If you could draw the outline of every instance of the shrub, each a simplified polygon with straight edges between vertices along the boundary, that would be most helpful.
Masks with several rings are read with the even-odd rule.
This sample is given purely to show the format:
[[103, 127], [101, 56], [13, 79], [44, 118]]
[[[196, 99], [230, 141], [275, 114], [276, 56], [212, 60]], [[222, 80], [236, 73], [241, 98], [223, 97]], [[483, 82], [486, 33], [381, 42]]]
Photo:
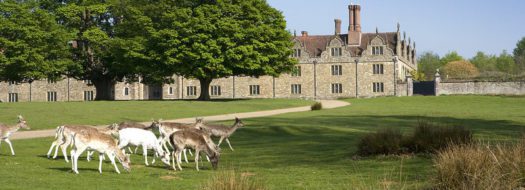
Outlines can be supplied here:
[[311, 110], [313, 111], [317, 110], [321, 110], [322, 108], [322, 103], [321, 102], [317, 102], [315, 103], [311, 106]]
[[439, 125], [426, 121], [419, 121], [417, 126], [415, 128], [413, 135], [405, 146], [413, 152], [418, 153], [432, 153], [436, 151], [447, 147], [452, 144], [468, 144], [472, 142], [472, 132], [469, 130], [461, 126], [447, 126]]
[[214, 175], [203, 185], [201, 189], [206, 190], [261, 190], [268, 189], [263, 183], [255, 178], [253, 174], [247, 173], [239, 174], [234, 170], [228, 170], [226, 171], [222, 171]]
[[376, 132], [365, 135], [360, 141], [358, 145], [358, 154], [362, 156], [376, 155], [381, 154], [385, 155], [392, 154], [397, 154], [401, 153], [402, 147], [403, 136], [399, 130], [389, 129], [381, 129]]
[[473, 144], [453, 145], [439, 152], [434, 160], [435, 167], [437, 172], [433, 181], [437, 189], [518, 189], [524, 185], [525, 167], [525, 144], [523, 142], [510, 146], [498, 145], [492, 146], [480, 144]]
[[443, 67], [444, 73], [447, 77], [445, 78], [462, 79], [467, 79], [476, 77], [480, 74], [479, 73], [478, 69], [471, 63], [467, 61], [455, 61], [448, 63]]

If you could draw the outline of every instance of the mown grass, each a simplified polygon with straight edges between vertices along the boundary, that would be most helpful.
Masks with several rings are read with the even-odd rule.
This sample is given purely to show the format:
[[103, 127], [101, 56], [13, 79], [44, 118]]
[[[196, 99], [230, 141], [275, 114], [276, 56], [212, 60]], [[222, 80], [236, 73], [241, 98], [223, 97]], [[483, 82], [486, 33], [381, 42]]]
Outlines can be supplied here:
[[310, 105], [314, 101], [283, 99], [255, 99], [251, 100], [219, 100], [210, 102], [192, 101], [112, 101], [90, 102], [38, 102], [4, 103], [0, 104], [0, 122], [12, 124], [16, 122], [16, 116], [21, 113], [26, 119], [33, 130], [54, 128], [58, 125], [67, 124], [81, 124], [100, 125], [124, 121], [124, 120], [135, 121], [149, 121], [152, 119], [173, 119], [222, 114], [275, 109]]
[[[525, 125], [525, 97], [455, 96], [444, 97], [418, 97], [359, 99], [347, 99], [353, 104], [347, 107], [313, 112], [294, 113], [265, 118], [247, 119], [243, 121], [247, 126], [238, 130], [230, 139], [235, 151], [231, 151], [223, 143], [222, 148], [223, 152], [219, 166], [220, 171], [233, 169], [237, 172], [262, 180], [268, 189], [380, 189], [387, 187], [394, 189], [419, 189], [433, 186], [430, 181], [435, 173], [431, 157], [426, 155], [355, 157], [359, 140], [364, 134], [375, 131], [380, 128], [396, 128], [406, 134], [410, 133], [418, 121], [422, 119], [444, 124], [459, 124], [473, 130], [475, 138], [487, 141], [514, 141], [520, 138]], [[89, 188], [108, 189], [195, 189], [200, 187], [219, 171], [212, 171], [209, 163], [205, 163], [203, 169], [199, 172], [195, 171], [193, 163], [185, 164], [184, 171], [173, 172], [159, 165], [145, 168], [142, 157], [135, 155], [132, 159], [132, 173], [117, 175], [107, 162], [104, 166], [104, 172], [101, 176], [96, 172], [97, 162], [79, 161], [80, 175], [75, 175], [70, 172], [70, 165], [61, 160], [48, 160], [44, 156], [52, 139], [46, 139], [18, 140], [13, 142], [17, 156], [11, 157], [5, 144], [0, 147], [0, 181], [3, 189], [39, 189], [62, 188], [85, 189]]]

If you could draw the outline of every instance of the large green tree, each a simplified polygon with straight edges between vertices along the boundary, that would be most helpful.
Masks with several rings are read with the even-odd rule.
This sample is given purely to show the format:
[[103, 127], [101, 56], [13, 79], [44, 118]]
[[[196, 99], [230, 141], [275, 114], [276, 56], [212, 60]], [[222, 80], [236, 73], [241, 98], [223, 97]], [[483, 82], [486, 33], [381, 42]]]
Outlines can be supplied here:
[[290, 57], [292, 44], [291, 40], [292, 36], [286, 29], [286, 22], [281, 12], [269, 6], [265, 0], [177, 0], [173, 8], [163, 13], [160, 19], [151, 19], [160, 24], [155, 24], [157, 31], [150, 43], [150, 49], [154, 50], [152, 55], [158, 63], [151, 65], [162, 69], [158, 74], [166, 77], [177, 74], [185, 77], [199, 79], [201, 86], [200, 100], [209, 100], [209, 86], [213, 79], [224, 77], [241, 75], [252, 76], [259, 76], [266, 75], [277, 76], [284, 72], [290, 72], [296, 61]]
[[4, 1], [0, 1], [0, 80], [5, 81], [29, 82], [33, 80], [47, 78], [53, 80], [58, 80], [65, 74], [67, 69], [72, 63], [70, 55], [68, 52], [68, 40], [72, 37], [65, 29], [57, 23], [55, 16], [40, 8], [33, 1], [19, 1], [8, 0]]
[[513, 52], [514, 58], [516, 63], [519, 70], [519, 72], [525, 72], [525, 37], [524, 37], [517, 43], [516, 47]]
[[483, 52], [479, 51], [474, 57], [470, 59], [470, 62], [476, 66], [479, 70], [481, 72], [497, 71], [496, 63], [497, 61], [497, 57], [493, 55], [488, 55]]
[[113, 98], [112, 93], [115, 82], [125, 79], [131, 81], [137, 80], [143, 70], [150, 61], [150, 59], [145, 53], [146, 36], [148, 36], [151, 25], [149, 18], [144, 16], [142, 11], [133, 6], [135, 1], [129, 0], [114, 0], [110, 1], [102, 0], [79, 0], [47, 1], [43, 0], [40, 4], [60, 17], [59, 21], [76, 35], [72, 38], [74, 48], [72, 52], [76, 64], [69, 68], [69, 75], [78, 79], [88, 79], [92, 81], [96, 89], [96, 100], [107, 100]]
[[436, 54], [432, 52], [424, 52], [423, 54], [418, 57], [418, 68], [419, 72], [422, 72], [426, 78], [426, 80], [433, 80], [433, 78], [435, 74], [437, 69], [438, 69], [442, 66], [441, 64], [439, 55]]

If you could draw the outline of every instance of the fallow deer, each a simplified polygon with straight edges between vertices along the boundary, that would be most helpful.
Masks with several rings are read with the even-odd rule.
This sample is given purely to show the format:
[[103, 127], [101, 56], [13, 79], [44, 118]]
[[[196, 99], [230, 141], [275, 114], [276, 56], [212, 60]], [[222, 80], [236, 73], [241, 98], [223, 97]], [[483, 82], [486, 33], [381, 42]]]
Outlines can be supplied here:
[[170, 142], [174, 145], [174, 150], [172, 154], [172, 166], [175, 171], [176, 169], [175, 162], [177, 162], [177, 166], [181, 171], [182, 169], [180, 165], [181, 162], [179, 158], [183, 149], [187, 148], [193, 148], [195, 151], [195, 162], [197, 171], [199, 171], [199, 155], [201, 151], [204, 151], [209, 158], [213, 168], [217, 169], [218, 164], [220, 155], [220, 149], [216, 145], [205, 140], [202, 134], [193, 132], [188, 130], [184, 130], [182, 131], [177, 131], [170, 135]]
[[146, 166], [148, 166], [147, 153], [148, 149], [152, 149], [155, 151], [152, 163], [153, 165], [155, 161], [155, 157], [159, 156], [161, 157], [161, 161], [165, 163], [166, 165], [170, 165], [169, 160], [169, 153], [165, 152], [161, 145], [161, 139], [157, 139], [153, 132], [147, 130], [136, 128], [126, 128], [119, 131], [119, 144], [118, 146], [120, 150], [130, 145], [138, 146], [142, 146]]
[[[161, 122], [161, 120], [152, 123], [152, 127], [153, 126], [158, 128], [160, 135], [161, 140], [162, 138], [162, 143], [163, 149], [164, 147], [166, 151], [170, 151], [169, 150], [166, 144], [168, 143], [169, 145], [169, 136], [174, 132], [192, 128], [198, 129], [201, 128], [203, 124], [203, 120], [201, 118], [197, 118], [195, 123], [190, 124], [188, 123], [165, 122]], [[184, 152], [185, 159], [187, 163], [187, 160], [186, 151], [182, 151]]]
[[10, 140], [9, 139], [9, 138], [12, 134], [16, 132], [21, 128], [26, 129], [30, 129], [30, 128], [27, 124], [25, 119], [20, 115], [18, 115], [18, 123], [15, 125], [10, 126], [5, 124], [1, 124], [0, 122], [0, 145], [2, 141], [5, 141], [9, 146], [11, 150], [11, 153], [14, 157], [15, 153]]
[[[79, 125], [68, 125], [58, 126], [56, 130], [55, 139], [52, 144], [47, 154], [48, 159], [54, 147], [55, 149], [53, 159], [55, 159], [58, 155], [58, 148], [60, 147], [64, 156], [65, 161], [69, 163], [67, 152], [67, 147], [71, 145], [72, 142], [71, 135], [77, 133], [82, 130], [87, 131], [97, 132], [101, 132], [110, 135], [117, 136], [118, 134], [117, 128], [117, 124], [113, 124], [105, 128], [98, 129], [93, 126]], [[88, 151], [87, 160], [90, 161], [91, 156], [93, 152]]]
[[228, 143], [229, 147], [232, 151], [234, 150], [232, 147], [230, 142], [228, 138], [239, 128], [244, 126], [243, 122], [238, 118], [236, 116], [235, 121], [235, 122], [232, 127], [228, 127], [224, 125], [218, 124], [207, 124], [201, 125], [201, 129], [210, 133], [211, 133], [211, 135], [216, 137], [220, 137], [220, 139], [218, 145], [219, 147], [222, 142], [224, 139]]
[[115, 161], [115, 157], [120, 162], [125, 170], [129, 172], [131, 170], [129, 156], [125, 155], [118, 147], [117, 140], [110, 135], [102, 133], [97, 131], [89, 130], [81, 130], [76, 133], [71, 134], [72, 143], [72, 148], [71, 152], [72, 158], [72, 170], [78, 175], [78, 158], [85, 150], [90, 149], [99, 152], [99, 172], [102, 173], [102, 162], [104, 159], [104, 155], [107, 155], [111, 162], [115, 168], [116, 172], [120, 174], [120, 172]]

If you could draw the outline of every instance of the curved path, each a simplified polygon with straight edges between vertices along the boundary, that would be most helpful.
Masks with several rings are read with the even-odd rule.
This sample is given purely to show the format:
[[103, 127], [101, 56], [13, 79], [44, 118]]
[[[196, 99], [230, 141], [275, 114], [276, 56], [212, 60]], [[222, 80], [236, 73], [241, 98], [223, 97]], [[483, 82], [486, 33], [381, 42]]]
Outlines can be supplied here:
[[[301, 107], [290, 108], [271, 110], [263, 111], [249, 112], [229, 114], [202, 117], [205, 121], [217, 121], [232, 120], [236, 117], [243, 118], [251, 118], [264, 117], [282, 114], [288, 113], [299, 112], [310, 111], [310, 106], [305, 106]], [[13, 134], [10, 139], [12, 140], [19, 139], [27, 139], [36, 138], [51, 137], [55, 135], [55, 129], [50, 129], [46, 130], [24, 131], [19, 131]], [[323, 106], [323, 109], [331, 109], [350, 105], [350, 103], [344, 101], [336, 100], [320, 100]], [[165, 122], [173, 122], [190, 123], [195, 121], [195, 118], [181, 118], [183, 119], [167, 120]], [[148, 125], [152, 122], [145, 122], [143, 123]], [[107, 125], [96, 126], [99, 127], [106, 127]]]

